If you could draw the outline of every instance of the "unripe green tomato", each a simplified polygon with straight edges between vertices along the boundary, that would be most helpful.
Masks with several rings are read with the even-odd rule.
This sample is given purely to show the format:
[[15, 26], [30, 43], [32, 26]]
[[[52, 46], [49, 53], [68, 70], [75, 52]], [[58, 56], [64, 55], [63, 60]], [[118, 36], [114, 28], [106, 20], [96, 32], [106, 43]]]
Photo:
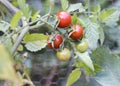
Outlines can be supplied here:
[[79, 52], [83, 53], [84, 52], [88, 49], [88, 41], [86, 40], [84, 40], [76, 46], [76, 48]]
[[59, 51], [58, 50], [56, 54], [57, 58], [61, 61], [68, 61], [70, 58], [71, 54], [69, 49], [65, 48], [63, 50]]

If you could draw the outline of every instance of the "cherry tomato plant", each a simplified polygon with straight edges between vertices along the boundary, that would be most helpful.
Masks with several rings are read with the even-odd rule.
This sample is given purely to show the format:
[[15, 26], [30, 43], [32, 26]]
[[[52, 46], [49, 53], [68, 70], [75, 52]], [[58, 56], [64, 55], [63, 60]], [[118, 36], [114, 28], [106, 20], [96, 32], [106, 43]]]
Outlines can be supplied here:
[[[32, 63], [27, 52], [34, 54], [38, 53], [43, 54], [48, 53], [46, 52], [53, 51], [50, 53], [53, 53], [55, 58], [54, 58], [58, 65], [53, 68], [55, 70], [57, 69], [57, 66], [62, 64], [63, 61], [63, 63], [67, 63], [69, 72], [67, 75], [67, 79], [65, 83], [65, 86], [71, 86], [78, 82], [79, 82], [83, 75], [86, 77], [94, 78], [96, 82], [102, 84], [100, 85], [106, 84], [100, 76], [99, 78], [99, 73], [104, 73], [103, 70], [107, 71], [109, 75], [109, 73], [118, 73], [118, 71], [115, 72], [111, 70], [111, 67], [115, 67], [116, 65], [120, 64], [120, 60], [118, 59], [119, 53], [113, 54], [109, 48], [105, 46], [105, 37], [108, 33], [106, 32], [106, 28], [111, 28], [113, 29], [118, 26], [119, 23], [117, 23], [119, 20], [120, 14], [119, 10], [111, 8], [107, 9], [102, 9], [100, 5], [101, 4], [96, 4], [90, 7], [89, 6], [90, 3], [78, 3], [72, 4], [67, 0], [60, 0], [61, 6], [61, 8], [54, 11], [56, 5], [56, 0], [51, 0], [49, 1], [50, 7], [48, 7], [49, 11], [46, 13], [41, 14], [39, 11], [35, 11], [29, 8], [31, 7], [26, 3], [26, 0], [17, 0], [15, 5], [11, 3], [7, 0], [2, 0], [0, 1], [4, 6], [2, 7], [8, 7], [4, 9], [9, 10], [14, 12], [11, 15], [14, 13], [14, 16], [7, 18], [3, 19], [6, 15], [1, 11], [0, 18], [1, 18], [0, 23], [0, 60], [2, 61], [0, 65], [5, 65], [5, 67], [1, 66], [1, 68], [0, 72], [1, 72], [0, 76], [2, 80], [8, 80], [10, 84], [21, 86], [28, 84], [31, 86], [35, 86], [33, 81], [30, 78], [30, 70], [32, 66]], [[46, 86], [50, 86], [50, 81], [46, 82]], [[107, 81], [109, 81], [105, 78], [110, 76], [104, 76], [106, 77], [102, 77]], [[49, 54], [46, 54], [48, 59], [50, 57]], [[112, 61], [116, 61], [118, 63], [110, 62]], [[116, 79], [112, 81], [116, 81], [118, 85], [118, 83]], [[53, 77], [48, 77], [52, 80]], [[112, 85], [114, 85], [114, 82], [112, 82]], [[79, 83], [77, 86], [81, 86]], [[56, 71], [51, 71], [53, 72], [51, 73], [56, 72]], [[44, 59], [43, 62], [41, 63], [44, 63]], [[52, 59], [51, 62], [52, 64]]]

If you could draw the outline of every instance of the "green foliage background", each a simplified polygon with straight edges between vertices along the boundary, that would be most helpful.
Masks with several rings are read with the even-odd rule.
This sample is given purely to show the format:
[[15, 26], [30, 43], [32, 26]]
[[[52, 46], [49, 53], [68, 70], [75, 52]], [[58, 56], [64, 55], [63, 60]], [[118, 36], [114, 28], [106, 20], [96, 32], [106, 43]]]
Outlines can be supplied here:
[[[56, 71], [59, 77], [61, 77], [60, 75], [62, 68], [68, 69], [66, 76], [62, 78], [66, 79], [62, 81], [58, 80], [61, 86], [102, 86], [117, 86], [120, 84], [119, 79], [119, 75], [120, 71], [119, 67], [120, 61], [120, 37], [119, 39], [120, 31], [120, 12], [119, 5], [120, 1], [115, 0], [111, 4], [110, 1], [102, 0], [84, 0], [80, 2], [77, 0], [61, 0], [60, 2], [56, 0], [42, 0], [41, 1], [42, 8], [36, 9], [32, 6], [28, 5], [29, 4], [35, 5], [34, 0], [12, 0], [11, 3], [15, 6], [21, 9], [13, 15], [1, 2], [0, 7], [2, 10], [0, 10], [0, 33], [3, 35], [0, 35], [0, 51], [2, 51], [0, 54], [0, 69], [1, 75], [0, 73], [1, 80], [9, 80], [13, 81], [17, 78], [18, 82], [19, 80], [21, 85], [25, 82], [22, 74], [17, 74], [14, 69], [13, 65], [16, 64], [18, 69], [24, 72], [28, 79], [26, 79], [31, 86], [37, 86], [34, 79], [36, 79], [32, 77], [38, 71], [46, 76], [38, 78], [41, 80], [40, 83], [41, 84], [44, 77], [49, 77], [47, 69], [53, 69], [57, 67], [61, 69]], [[47, 40], [50, 34], [55, 32], [60, 33], [65, 36], [67, 31], [63, 29], [59, 30], [56, 29], [57, 19], [54, 15], [58, 12], [63, 10], [64, 10], [72, 14], [72, 24], [79, 24], [83, 26], [85, 31], [84, 36], [88, 40], [89, 48], [87, 52], [81, 53], [77, 51], [74, 51], [73, 47], [68, 45], [73, 44], [73, 45], [77, 44], [74, 41], [68, 40], [70, 43], [66, 46], [69, 47], [71, 51], [74, 56], [70, 61], [66, 62], [58, 62], [55, 55], [56, 51], [52, 50], [47, 47]], [[16, 52], [10, 52], [16, 48], [14, 48], [15, 44], [18, 44]], [[40, 64], [41, 66], [37, 68], [36, 64]], [[25, 52], [27, 52], [27, 58], [25, 58]], [[28, 24], [24, 25], [23, 21]], [[11, 82], [13, 85], [17, 84]], [[23, 33], [25, 35], [19, 35]], [[10, 77], [11, 74], [14, 77]], [[57, 85], [59, 83], [56, 81]], [[22, 38], [21, 40], [18, 38]], [[13, 58], [13, 60], [10, 59]], [[31, 79], [30, 78], [31, 75]]]

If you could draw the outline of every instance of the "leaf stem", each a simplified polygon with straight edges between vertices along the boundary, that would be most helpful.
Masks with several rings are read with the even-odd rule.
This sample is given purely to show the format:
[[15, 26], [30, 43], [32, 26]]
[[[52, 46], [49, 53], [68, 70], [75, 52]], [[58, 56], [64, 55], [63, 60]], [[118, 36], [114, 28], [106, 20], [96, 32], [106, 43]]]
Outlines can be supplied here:
[[16, 41], [12, 48], [10, 52], [13, 56], [14, 54], [22, 40], [25, 35], [28, 31], [29, 30], [29, 26], [25, 28], [24, 28]]
[[90, 16], [90, 0], [88, 0], [88, 16]]
[[[37, 28], [45, 24], [46, 24], [51, 27], [54, 28], [54, 27], [46, 21], [50, 18], [49, 17], [51, 14], [52, 9], [54, 4], [52, 4], [52, 7], [51, 5], [49, 13], [40, 18], [35, 21], [28, 24], [24, 19], [24, 17], [22, 17], [23, 27], [20, 27], [23, 29], [19, 29], [21, 30], [16, 32], [19, 33], [20, 31], [20, 36], [19, 34], [18, 38], [11, 49], [10, 53], [12, 54], [10, 55], [14, 55], [15, 53], [15, 52], [20, 44], [23, 38], [27, 32], [31, 29]], [[7, 0], [0, 0], [1, 4], [2, 3], [9, 9], [15, 13], [18, 11], [19, 11], [19, 9], [15, 7]], [[29, 26], [32, 24], [38, 22], [38, 21], [42, 21], [41, 22], [33, 26]], [[46, 19], [47, 17], [47, 20]]]

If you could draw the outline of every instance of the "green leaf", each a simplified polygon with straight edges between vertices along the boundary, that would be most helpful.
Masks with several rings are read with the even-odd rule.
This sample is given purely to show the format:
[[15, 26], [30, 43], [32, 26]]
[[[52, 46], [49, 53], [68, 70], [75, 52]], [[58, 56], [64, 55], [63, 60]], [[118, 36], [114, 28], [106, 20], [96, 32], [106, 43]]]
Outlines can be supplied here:
[[88, 41], [89, 48], [92, 49], [96, 49], [98, 45], [99, 34], [98, 27], [99, 29], [99, 25], [90, 21], [91, 20], [85, 20], [84, 22], [85, 32], [86, 30], [85, 35], [85, 36]]
[[9, 29], [10, 25], [10, 24], [4, 21], [0, 21], [0, 31], [4, 32], [5, 34], [8, 29]]
[[95, 71], [93, 72], [98, 73], [99, 73], [103, 70], [101, 66], [97, 64], [94, 64]]
[[104, 35], [104, 31], [103, 28], [99, 28], [99, 34], [100, 44], [102, 45], [104, 41], [105, 37]]
[[19, 4], [20, 9], [25, 17], [29, 20], [29, 18], [30, 18], [32, 13], [30, 9], [28, 4], [26, 4], [26, 0], [17, 0], [18, 6]]
[[[49, 9], [48, 9], [50, 6], [50, 2], [51, 4], [50, 0], [44, 0], [44, 3], [41, 3], [45, 6], [43, 6], [43, 10], [45, 13], [49, 12]], [[57, 8], [56, 6], [55, 8]]]
[[98, 82], [103, 86], [118, 86], [120, 84], [119, 80], [120, 68], [119, 69], [120, 62], [120, 58], [116, 56], [112, 55], [112, 54], [108, 47], [103, 46], [98, 48], [94, 51], [93, 51], [91, 56], [92, 56], [95, 62], [96, 63], [100, 65], [102, 67], [103, 71], [97, 74], [97, 76], [95, 77]]
[[78, 12], [84, 12], [85, 10], [82, 4], [83, 3], [79, 3], [75, 4], [71, 4], [68, 9], [67, 11], [69, 12], [73, 12], [78, 10]]
[[18, 4], [16, 0], [12, 0], [11, 4], [12, 3], [15, 7], [18, 7]]
[[118, 46], [119, 45], [119, 41], [120, 37], [118, 36], [120, 36], [120, 32], [119, 27], [114, 28], [104, 27], [104, 30], [108, 40], [115, 41], [113, 42], [118, 42]]
[[38, 10], [32, 17], [32, 21], [36, 20], [40, 12]]
[[11, 39], [10, 36], [6, 36], [2, 38], [4, 39], [3, 44], [5, 45], [6, 49], [10, 51], [12, 47], [13, 44]]
[[36, 52], [46, 47], [47, 45], [47, 38], [49, 37], [43, 34], [33, 33], [35, 34], [28, 34], [30, 33], [26, 34], [26, 35], [23, 40], [26, 44], [25, 46], [28, 50], [32, 52]]
[[59, 0], [61, 1], [62, 9], [65, 10], [68, 8], [68, 0]]
[[113, 9], [110, 9], [106, 10], [102, 10], [102, 11], [99, 15], [99, 17], [98, 17], [101, 22], [106, 24], [107, 25], [112, 27], [117, 25], [117, 21], [119, 20], [120, 12], [117, 10]]
[[19, 51], [23, 51], [23, 45], [19, 45], [17, 50]]
[[77, 55], [79, 59], [87, 65], [85, 66], [87, 66], [92, 70], [94, 71], [94, 68], [93, 63], [88, 53], [89, 52], [79, 53], [81, 52], [76, 52], [76, 57]]
[[80, 78], [81, 74], [81, 72], [79, 68], [77, 68], [73, 70], [71, 74], [70, 72], [70, 74], [67, 81], [66, 86], [70, 86], [74, 83]]
[[18, 24], [19, 21], [22, 16], [22, 15], [21, 11], [17, 11], [19, 12], [15, 12], [17, 13], [15, 14], [10, 22], [12, 28], [15, 28]]
[[85, 75], [90, 76], [97, 73], [101, 71], [102, 69], [98, 64], [94, 64], [94, 71], [89, 68], [86, 64], [78, 59], [77, 58], [74, 62], [73, 66], [77, 67], [78, 68], [83, 68], [85, 72]]
[[47, 45], [47, 41], [45, 40], [40, 40], [42, 41], [39, 40], [37, 41], [28, 42], [25, 46], [27, 49], [28, 50], [32, 52], [36, 52], [46, 47]]
[[30, 42], [40, 40], [47, 40], [48, 36], [47, 36], [43, 34], [33, 33], [35, 34], [28, 34], [30, 33], [26, 34], [26, 35], [23, 40], [25, 43], [28, 42]]
[[[6, 50], [4, 46], [5, 45], [0, 44], [0, 52], [1, 50], [0, 55], [0, 79], [3, 80], [7, 80], [16, 81], [17, 80], [17, 76], [15, 71], [13, 67], [14, 64], [12, 60], [11, 61], [11, 56], [9, 54]], [[12, 77], [11, 78], [11, 76], [12, 76]]]
[[91, 75], [95, 72], [89, 68], [84, 62], [80, 61], [80, 59], [78, 59], [74, 62], [73, 66], [77, 67], [78, 68], [83, 68], [85, 72], [85, 75]]
[[26, 34], [26, 35], [23, 40], [26, 44], [25, 46], [28, 50], [32, 52], [36, 52], [46, 47], [47, 45], [47, 38], [49, 37], [43, 34], [33, 33], [35, 34], [28, 34], [30, 33]]
[[101, 8], [100, 4], [98, 4], [94, 6], [93, 9], [94, 12], [98, 12], [98, 14], [101, 10]]
[[77, 15], [78, 14], [74, 14], [72, 17], [72, 24], [77, 24], [82, 25], [82, 24], [79, 19]]
[[99, 18], [101, 21], [105, 21], [103, 20], [105, 19], [116, 11], [115, 9], [111, 9], [107, 10], [103, 9], [105, 10], [102, 10], [99, 16]]

